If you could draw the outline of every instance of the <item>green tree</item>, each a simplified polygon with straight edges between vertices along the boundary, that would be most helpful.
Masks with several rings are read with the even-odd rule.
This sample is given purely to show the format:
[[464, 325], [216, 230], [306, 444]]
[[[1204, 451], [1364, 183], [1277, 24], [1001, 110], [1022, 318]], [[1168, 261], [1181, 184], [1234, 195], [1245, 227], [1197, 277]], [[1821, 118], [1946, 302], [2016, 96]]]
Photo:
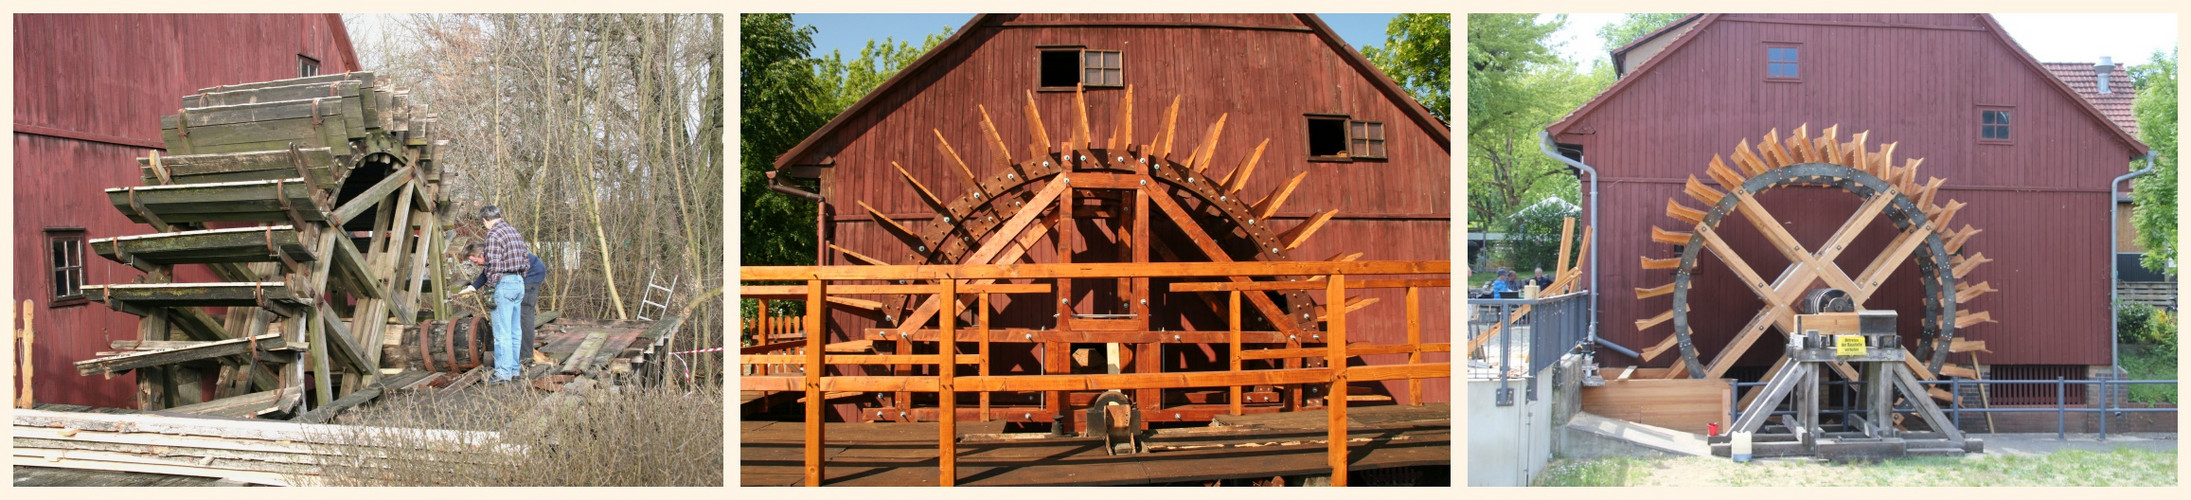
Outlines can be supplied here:
[[1563, 15], [1541, 22], [1536, 14], [1473, 14], [1469, 16], [1469, 113], [1468, 118], [1469, 218], [1490, 223], [1486, 229], [1522, 236], [1541, 229], [1536, 226], [1511, 223], [1510, 213], [1550, 197], [1572, 203], [1580, 197], [1576, 180], [1565, 165], [1541, 155], [1537, 133], [1611, 84], [1610, 70], [1601, 64], [1584, 73], [1547, 45], [1547, 39], [1566, 23]]
[[769, 191], [766, 173], [773, 169], [774, 160], [824, 123], [831, 114], [821, 111], [825, 94], [816, 77], [815, 61], [807, 56], [813, 45], [814, 27], [795, 25], [789, 14], [742, 14], [740, 34], [742, 99], [740, 157], [741, 251], [744, 265], [810, 265], [814, 263], [816, 208], [812, 202]]
[[2177, 51], [2156, 52], [2152, 63], [2138, 66], [2131, 71], [2139, 89], [2133, 110], [2141, 132], [2141, 140], [2151, 148], [2156, 158], [2154, 171], [2134, 181], [2132, 198], [2136, 204], [2133, 214], [2133, 222], [2138, 231], [2138, 243], [2147, 249], [2141, 264], [2150, 270], [2174, 274], [2171, 266], [2177, 254], [2177, 125], [2178, 85]]
[[1399, 14], [1388, 23], [1386, 43], [1381, 47], [1363, 47], [1363, 53], [1370, 62], [1391, 77], [1441, 120], [1448, 119], [1451, 113], [1450, 102], [1450, 35], [1451, 23], [1450, 14]]
[[825, 93], [821, 100], [821, 106], [826, 115], [834, 115], [846, 109], [925, 53], [939, 45], [952, 31], [947, 27], [943, 32], [926, 36], [918, 48], [908, 42], [886, 38], [881, 41], [870, 40], [860, 51], [857, 59], [847, 61], [842, 53], [834, 50], [820, 61], [817, 70], [818, 83]]
[[1604, 45], [1604, 51], [1611, 52], [1667, 25], [1684, 18], [1688, 14], [1670, 13], [1633, 13], [1625, 15], [1623, 19], [1600, 28], [1598, 34]]

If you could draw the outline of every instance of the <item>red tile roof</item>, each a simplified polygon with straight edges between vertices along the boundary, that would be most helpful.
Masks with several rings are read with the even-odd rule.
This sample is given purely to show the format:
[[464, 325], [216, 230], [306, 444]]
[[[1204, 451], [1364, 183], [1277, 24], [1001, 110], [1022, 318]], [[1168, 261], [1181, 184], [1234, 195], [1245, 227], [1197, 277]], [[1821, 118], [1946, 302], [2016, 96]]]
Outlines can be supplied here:
[[2139, 131], [2132, 107], [2137, 92], [2123, 64], [2117, 64], [2109, 77], [2110, 94], [2099, 94], [2095, 65], [2091, 63], [2040, 63], [2048, 70], [2067, 84], [2120, 128], [2133, 136], [2137, 136]]

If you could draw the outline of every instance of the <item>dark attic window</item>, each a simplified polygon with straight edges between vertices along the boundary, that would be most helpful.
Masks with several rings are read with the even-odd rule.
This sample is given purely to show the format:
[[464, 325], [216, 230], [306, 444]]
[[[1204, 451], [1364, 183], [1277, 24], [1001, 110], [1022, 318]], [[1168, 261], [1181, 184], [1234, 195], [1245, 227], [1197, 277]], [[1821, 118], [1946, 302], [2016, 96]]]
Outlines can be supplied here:
[[320, 61], [314, 58], [299, 54], [299, 77], [309, 77], [319, 75]]
[[1349, 157], [1348, 119], [1344, 116], [1309, 115], [1307, 121], [1309, 154], [1312, 160], [1344, 160]]
[[1040, 86], [1046, 88], [1072, 88], [1081, 82], [1081, 49], [1076, 48], [1068, 49], [1046, 49], [1040, 52]]

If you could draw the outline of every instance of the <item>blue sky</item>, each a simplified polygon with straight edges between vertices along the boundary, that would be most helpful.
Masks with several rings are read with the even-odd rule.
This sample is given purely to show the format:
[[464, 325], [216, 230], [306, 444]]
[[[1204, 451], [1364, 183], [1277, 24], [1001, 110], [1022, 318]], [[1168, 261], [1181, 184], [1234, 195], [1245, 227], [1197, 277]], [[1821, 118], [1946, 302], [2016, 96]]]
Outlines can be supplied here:
[[[852, 57], [871, 39], [880, 40], [885, 38], [915, 42], [930, 34], [962, 27], [973, 14], [794, 14], [794, 23], [814, 26], [818, 31], [814, 37], [816, 45], [810, 54], [814, 57], [824, 57], [834, 49]], [[1356, 48], [1381, 45], [1385, 38], [1385, 27], [1396, 14], [1319, 14], [1343, 39]]]

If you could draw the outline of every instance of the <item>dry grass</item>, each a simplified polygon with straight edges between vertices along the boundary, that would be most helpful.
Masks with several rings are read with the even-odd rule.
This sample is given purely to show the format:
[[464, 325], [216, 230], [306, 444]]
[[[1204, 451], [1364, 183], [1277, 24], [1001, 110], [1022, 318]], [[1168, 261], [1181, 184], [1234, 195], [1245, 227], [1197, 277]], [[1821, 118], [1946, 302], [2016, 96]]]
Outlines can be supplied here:
[[[723, 486], [724, 399], [720, 387], [686, 389], [625, 387], [585, 391], [581, 394], [543, 399], [542, 394], [512, 385], [468, 391], [452, 397], [405, 396], [345, 415], [345, 423], [374, 426], [375, 431], [361, 430], [321, 454], [342, 457], [322, 465], [319, 483], [334, 486]], [[483, 439], [456, 439], [453, 431], [489, 431]]]

